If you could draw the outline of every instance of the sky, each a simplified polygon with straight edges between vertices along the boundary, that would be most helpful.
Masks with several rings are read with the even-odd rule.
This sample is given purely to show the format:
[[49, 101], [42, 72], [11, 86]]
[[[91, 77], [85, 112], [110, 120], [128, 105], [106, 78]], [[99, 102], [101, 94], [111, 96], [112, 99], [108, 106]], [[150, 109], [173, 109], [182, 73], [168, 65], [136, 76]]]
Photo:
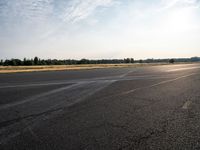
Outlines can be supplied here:
[[108, 59], [132, 57], [136, 59], [157, 58], [171, 58], [200, 56], [200, 0], [0, 0], [0, 59], [21, 58], [31, 58], [35, 56], [46, 59], [48, 58], [65, 59], [79, 59], [83, 58], [92, 59]]

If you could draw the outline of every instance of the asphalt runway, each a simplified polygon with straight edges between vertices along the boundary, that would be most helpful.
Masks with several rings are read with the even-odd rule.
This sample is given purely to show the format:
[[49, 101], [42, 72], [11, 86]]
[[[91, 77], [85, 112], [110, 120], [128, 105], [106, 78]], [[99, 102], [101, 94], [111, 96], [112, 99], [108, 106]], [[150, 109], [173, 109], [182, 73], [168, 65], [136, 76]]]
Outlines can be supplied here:
[[164, 150], [175, 149], [185, 150], [200, 149], [200, 63], [192, 64], [167, 65], [132, 68], [101, 69], [72, 71], [39, 72], [29, 73], [0, 74], [0, 150], [6, 150], [44, 150], [58, 150], [117, 150], [155, 150], [160, 149]]

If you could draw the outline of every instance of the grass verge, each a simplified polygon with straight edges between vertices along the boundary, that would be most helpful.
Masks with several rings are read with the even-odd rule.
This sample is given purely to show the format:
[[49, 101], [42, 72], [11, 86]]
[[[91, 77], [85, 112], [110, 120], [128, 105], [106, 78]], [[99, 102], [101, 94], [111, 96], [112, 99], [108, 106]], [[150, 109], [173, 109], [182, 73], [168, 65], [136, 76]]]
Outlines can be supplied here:
[[162, 65], [167, 64], [165, 63], [154, 63], [148, 64], [142, 63], [144, 64], [93, 64], [75, 65], [58, 65], [40, 66], [0, 66], [0, 73], [12, 73], [25, 72], [29, 72], [46, 71], [55, 71], [72, 70], [78, 70], [93, 69], [110, 68], [134, 67], [145, 66]]

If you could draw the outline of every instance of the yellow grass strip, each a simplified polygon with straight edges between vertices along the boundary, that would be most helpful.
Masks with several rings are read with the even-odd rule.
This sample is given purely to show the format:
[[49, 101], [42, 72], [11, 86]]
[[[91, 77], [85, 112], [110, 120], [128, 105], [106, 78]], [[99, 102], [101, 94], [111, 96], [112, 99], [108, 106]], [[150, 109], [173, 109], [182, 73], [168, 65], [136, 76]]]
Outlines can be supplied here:
[[162, 65], [167, 63], [162, 63], [146, 64], [142, 63], [144, 64], [95, 64], [71, 65], [58, 65], [40, 66], [0, 66], [0, 73], [10, 73], [25, 72], [29, 72], [46, 71], [53, 71], [70, 70], [77, 70], [94, 69], [109, 68], [113, 68], [130, 67], [146, 66], [153, 65]]

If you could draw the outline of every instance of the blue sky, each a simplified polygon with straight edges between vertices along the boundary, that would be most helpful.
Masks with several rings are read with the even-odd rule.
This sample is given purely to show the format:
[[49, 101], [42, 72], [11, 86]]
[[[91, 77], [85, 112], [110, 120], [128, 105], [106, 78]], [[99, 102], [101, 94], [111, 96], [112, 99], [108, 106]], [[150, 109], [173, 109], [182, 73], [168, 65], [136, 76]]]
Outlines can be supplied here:
[[94, 59], [107, 58], [117, 58], [132, 57], [136, 59], [145, 58], [163, 58], [200, 56], [200, 0], [0, 0], [0, 59], [13, 58], [19, 58], [39, 56], [41, 58], [56, 58], [60, 59], [71, 58], [79, 59], [84, 58]]

